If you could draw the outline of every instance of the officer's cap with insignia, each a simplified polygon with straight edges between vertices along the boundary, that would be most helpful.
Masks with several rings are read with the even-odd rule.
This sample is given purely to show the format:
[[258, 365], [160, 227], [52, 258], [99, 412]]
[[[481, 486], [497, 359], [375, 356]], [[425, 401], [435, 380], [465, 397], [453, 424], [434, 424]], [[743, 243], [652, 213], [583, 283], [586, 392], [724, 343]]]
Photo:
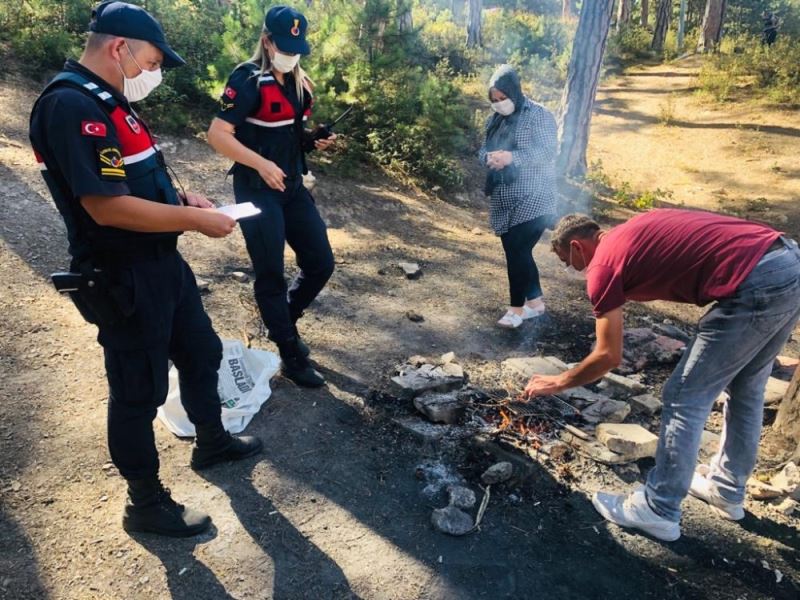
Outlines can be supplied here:
[[283, 6], [274, 6], [268, 11], [265, 18], [265, 28], [270, 34], [273, 42], [282, 53], [308, 55], [310, 51], [310, 47], [306, 39], [307, 20], [301, 13], [291, 7]]
[[145, 10], [138, 6], [124, 2], [110, 0], [97, 5], [92, 13], [92, 20], [89, 28], [91, 32], [112, 35], [149, 42], [164, 53], [163, 66], [167, 68], [178, 67], [187, 63], [167, 44], [163, 29], [159, 22]]

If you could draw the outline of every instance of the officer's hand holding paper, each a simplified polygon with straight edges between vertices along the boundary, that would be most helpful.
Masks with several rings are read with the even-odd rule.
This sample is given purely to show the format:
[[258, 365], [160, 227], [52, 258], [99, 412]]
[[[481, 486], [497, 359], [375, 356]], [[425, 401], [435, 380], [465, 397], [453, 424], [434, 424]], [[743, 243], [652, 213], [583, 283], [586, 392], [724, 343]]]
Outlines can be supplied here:
[[218, 210], [236, 221], [261, 214], [261, 210], [251, 202], [238, 203], [240, 204], [227, 205], [219, 207]]

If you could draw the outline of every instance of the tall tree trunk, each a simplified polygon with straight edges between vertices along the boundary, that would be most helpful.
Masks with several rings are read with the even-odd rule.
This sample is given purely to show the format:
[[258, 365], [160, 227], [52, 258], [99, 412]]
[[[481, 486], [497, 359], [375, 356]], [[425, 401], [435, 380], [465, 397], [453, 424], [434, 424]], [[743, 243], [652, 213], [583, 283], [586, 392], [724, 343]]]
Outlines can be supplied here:
[[781, 403], [775, 420], [773, 424], [773, 430], [798, 445], [794, 455], [800, 455], [800, 366], [795, 371], [788, 389]]
[[672, 10], [672, 0], [659, 0], [656, 17], [656, 22], [651, 48], [658, 52], [662, 52], [666, 35], [670, 23]]
[[707, 0], [704, 17], [697, 48], [698, 52], [704, 52], [713, 51], [717, 49], [722, 36], [723, 27], [727, 5], [727, 0]]
[[559, 152], [556, 163], [559, 174], [570, 177], [582, 177], [586, 171], [586, 157], [592, 112], [605, 48], [612, 17], [614, 0], [583, 0], [575, 37], [565, 86], [561, 101], [559, 125]]
[[467, 40], [467, 47], [472, 48], [482, 46], [481, 20], [482, 12], [482, 0], [468, 0]]
[[641, 0], [641, 26], [645, 28], [649, 25], [649, 0]]
[[617, 15], [616, 29], [619, 31], [629, 24], [631, 18], [632, 0], [619, 0]]
[[684, 43], [686, 26], [687, 0], [680, 0], [680, 4], [678, 24], [677, 37], [677, 42], [678, 50], [681, 51]]
[[413, 25], [411, 3], [406, 0], [397, 0], [397, 13], [396, 24], [399, 33], [408, 33], [413, 29]]

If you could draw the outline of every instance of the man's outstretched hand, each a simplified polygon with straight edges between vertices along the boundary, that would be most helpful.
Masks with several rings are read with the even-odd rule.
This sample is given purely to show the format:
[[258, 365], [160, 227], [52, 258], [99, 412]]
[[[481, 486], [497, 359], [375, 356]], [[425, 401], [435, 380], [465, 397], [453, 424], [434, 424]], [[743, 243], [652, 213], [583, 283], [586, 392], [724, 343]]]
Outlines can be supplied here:
[[551, 376], [541, 375], [533, 375], [524, 389], [523, 395], [529, 400], [539, 396], [552, 395], [564, 390], [565, 388], [562, 382], [562, 376], [558, 375]]

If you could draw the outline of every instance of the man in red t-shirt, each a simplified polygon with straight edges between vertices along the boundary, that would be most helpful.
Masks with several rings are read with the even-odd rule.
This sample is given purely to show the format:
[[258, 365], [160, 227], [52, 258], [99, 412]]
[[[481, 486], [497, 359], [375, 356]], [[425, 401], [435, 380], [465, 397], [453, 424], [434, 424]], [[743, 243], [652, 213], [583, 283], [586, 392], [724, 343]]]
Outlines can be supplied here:
[[[698, 211], [666, 209], [650, 211], [606, 232], [584, 215], [568, 215], [559, 222], [552, 236], [552, 249], [569, 269], [586, 273], [587, 291], [596, 319], [596, 347], [579, 365], [558, 376], [533, 376], [525, 389], [527, 397], [551, 394], [597, 380], [621, 362], [623, 341], [623, 306], [626, 301], [665, 300], [703, 305], [714, 303], [698, 324], [698, 331], [663, 390], [663, 413], [655, 467], [648, 475], [647, 484], [628, 495], [594, 494], [593, 505], [606, 519], [622, 526], [637, 528], [668, 542], [680, 537], [680, 505], [687, 492], [707, 502], [719, 515], [732, 520], [742, 519], [745, 484], [755, 465], [762, 421], [764, 390], [774, 361], [800, 318], [800, 252], [796, 243], [771, 228], [736, 218]], [[709, 464], [694, 468], [704, 424], [716, 398], [727, 387], [730, 393], [719, 451]]]

